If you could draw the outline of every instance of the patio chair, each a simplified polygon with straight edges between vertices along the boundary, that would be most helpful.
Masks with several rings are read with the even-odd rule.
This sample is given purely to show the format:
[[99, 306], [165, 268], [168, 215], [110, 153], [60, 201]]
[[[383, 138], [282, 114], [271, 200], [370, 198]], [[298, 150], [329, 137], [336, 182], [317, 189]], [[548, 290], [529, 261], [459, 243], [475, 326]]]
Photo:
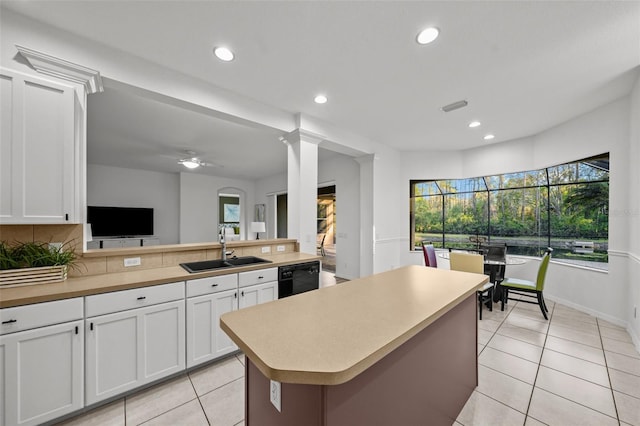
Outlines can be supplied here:
[[[535, 282], [522, 279], [512, 278], [505, 278], [500, 285], [502, 288], [501, 310], [504, 310], [504, 304], [509, 300], [519, 300], [520, 302], [538, 304], [545, 320], [549, 320], [547, 314], [548, 310], [543, 295], [543, 291], [545, 282], [546, 274], [553, 249], [547, 248], [540, 264]], [[510, 293], [533, 298], [535, 297], [537, 301], [509, 298]]]
[[437, 268], [437, 258], [434, 247], [432, 244], [425, 244], [423, 241], [422, 246], [423, 254], [424, 256], [425, 266], [430, 267]]
[[324, 233], [322, 234], [318, 234], [317, 237], [317, 250], [319, 250], [321, 255], [324, 257], [326, 254], [324, 247], [325, 237], [326, 239], [326, 234]]

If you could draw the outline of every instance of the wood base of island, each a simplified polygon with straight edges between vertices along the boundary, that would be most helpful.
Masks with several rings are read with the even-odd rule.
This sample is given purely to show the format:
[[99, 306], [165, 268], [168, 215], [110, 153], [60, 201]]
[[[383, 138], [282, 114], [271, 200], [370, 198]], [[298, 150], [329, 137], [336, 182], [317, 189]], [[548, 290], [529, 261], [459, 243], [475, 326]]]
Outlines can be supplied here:
[[270, 403], [270, 382], [247, 357], [245, 369], [245, 421], [248, 426], [290, 426], [371, 425], [451, 425], [454, 421], [477, 385], [477, 306], [475, 292], [430, 325], [365, 371], [346, 383], [335, 385], [281, 384], [281, 413]]

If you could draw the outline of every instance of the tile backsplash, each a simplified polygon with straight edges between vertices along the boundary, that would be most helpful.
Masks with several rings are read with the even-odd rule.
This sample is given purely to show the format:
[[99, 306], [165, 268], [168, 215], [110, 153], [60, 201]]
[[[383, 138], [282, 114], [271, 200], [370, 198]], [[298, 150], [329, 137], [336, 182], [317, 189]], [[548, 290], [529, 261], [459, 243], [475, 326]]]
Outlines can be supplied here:
[[18, 243], [31, 242], [62, 243], [67, 244], [74, 249], [76, 253], [81, 254], [83, 250], [83, 226], [80, 224], [54, 224], [50, 225], [0, 225], [0, 240], [10, 245]]

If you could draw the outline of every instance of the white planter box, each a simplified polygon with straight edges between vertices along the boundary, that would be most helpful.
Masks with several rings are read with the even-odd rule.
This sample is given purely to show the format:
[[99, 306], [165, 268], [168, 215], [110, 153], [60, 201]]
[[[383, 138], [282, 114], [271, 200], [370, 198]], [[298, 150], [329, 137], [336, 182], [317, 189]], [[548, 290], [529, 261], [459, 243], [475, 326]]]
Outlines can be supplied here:
[[49, 267], [26, 268], [6, 270], [0, 270], [0, 286], [11, 287], [48, 283], [66, 281], [68, 268], [67, 266], [47, 266]]

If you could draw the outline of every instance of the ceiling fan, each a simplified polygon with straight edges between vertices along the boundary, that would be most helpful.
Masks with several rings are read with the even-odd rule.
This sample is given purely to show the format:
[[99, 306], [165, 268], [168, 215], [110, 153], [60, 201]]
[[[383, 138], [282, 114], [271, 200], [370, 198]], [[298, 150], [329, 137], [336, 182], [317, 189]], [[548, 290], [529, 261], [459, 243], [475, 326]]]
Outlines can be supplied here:
[[178, 160], [178, 163], [184, 166], [189, 169], [194, 169], [200, 167], [223, 167], [223, 166], [215, 163], [207, 162], [203, 160], [198, 157], [196, 152], [188, 150], [185, 153], [187, 156]]

